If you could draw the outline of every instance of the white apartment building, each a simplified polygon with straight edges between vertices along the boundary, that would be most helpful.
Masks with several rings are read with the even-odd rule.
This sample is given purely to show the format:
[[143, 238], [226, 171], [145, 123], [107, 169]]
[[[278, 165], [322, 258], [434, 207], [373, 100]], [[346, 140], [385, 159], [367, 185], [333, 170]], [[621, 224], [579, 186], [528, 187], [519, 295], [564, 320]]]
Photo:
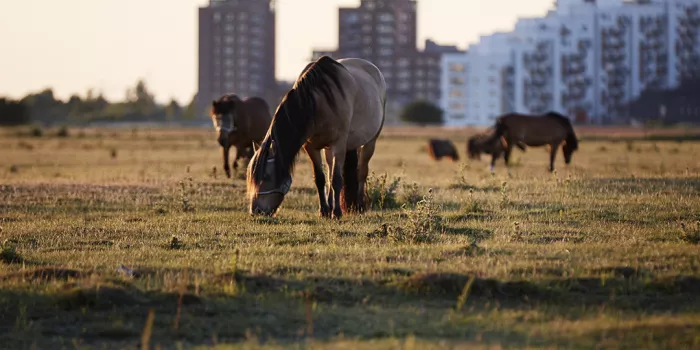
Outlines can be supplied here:
[[[465, 58], [469, 94], [464, 100], [467, 113], [461, 124], [454, 122], [449, 125], [489, 125], [493, 114], [499, 115], [514, 111], [537, 114], [552, 110], [597, 124], [628, 118], [627, 103], [638, 97], [646, 89], [675, 88], [684, 79], [700, 77], [700, 0], [648, 0], [641, 2], [614, 0], [558, 0], [555, 8], [544, 17], [519, 19], [512, 33], [499, 33], [481, 38], [480, 43], [470, 46]], [[485, 87], [474, 82], [490, 78], [488, 67], [493, 65], [502, 71], [501, 84]], [[494, 110], [492, 96], [500, 96], [502, 103]], [[449, 89], [450, 85], [443, 82], [443, 89]], [[458, 101], [450, 100], [451, 104], [458, 105]]]
[[467, 98], [468, 94], [467, 83], [467, 74], [468, 66], [467, 55], [464, 53], [448, 53], [441, 56], [441, 91], [440, 104], [444, 112], [443, 120], [445, 126], [455, 126], [470, 125], [470, 121], [466, 119], [467, 113]]

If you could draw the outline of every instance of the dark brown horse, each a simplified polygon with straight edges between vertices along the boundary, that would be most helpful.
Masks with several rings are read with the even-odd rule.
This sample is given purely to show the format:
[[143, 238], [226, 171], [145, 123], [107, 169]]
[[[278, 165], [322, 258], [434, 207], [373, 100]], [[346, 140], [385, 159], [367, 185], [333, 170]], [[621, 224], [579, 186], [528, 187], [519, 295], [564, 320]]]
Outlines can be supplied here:
[[469, 138], [467, 144], [467, 153], [469, 158], [472, 159], [480, 160], [482, 153], [489, 154], [492, 156], [490, 169], [492, 173], [494, 170], [496, 160], [504, 153], [505, 147], [503, 140], [500, 138], [494, 140], [490, 134], [478, 134]]
[[[490, 171], [494, 173], [495, 164], [496, 160], [503, 154], [506, 148], [506, 144], [504, 138], [493, 138], [493, 130], [489, 133], [484, 133], [475, 135], [469, 138], [467, 144], [467, 153], [469, 158], [479, 160], [482, 153], [492, 155]], [[526, 148], [520, 142], [515, 145], [525, 152]]]
[[211, 118], [217, 133], [217, 139], [223, 150], [223, 159], [224, 167], [227, 177], [231, 177], [229, 165], [229, 151], [231, 146], [236, 147], [236, 156], [233, 162], [234, 171], [238, 169], [238, 160], [242, 158], [252, 159], [254, 152], [253, 144], [260, 145], [265, 136], [272, 118], [268, 105], [262, 98], [252, 97], [242, 100], [236, 94], [227, 94], [212, 102], [211, 109]]
[[432, 158], [439, 161], [441, 158], [446, 157], [451, 158], [453, 162], [459, 160], [459, 156], [456, 149], [451, 141], [447, 140], [439, 139], [429, 139], [429, 153]]
[[561, 144], [566, 164], [570, 164], [573, 152], [578, 149], [578, 140], [570, 120], [566, 117], [558, 113], [551, 111], [543, 115], [529, 115], [514, 113], [503, 115], [497, 119], [494, 133], [485, 143], [492, 144], [500, 139], [505, 142], [504, 157], [510, 174], [509, 162], [510, 154], [514, 145], [525, 150], [525, 146], [538, 147], [547, 145], [550, 149], [550, 172], [554, 171], [554, 162], [557, 150]]

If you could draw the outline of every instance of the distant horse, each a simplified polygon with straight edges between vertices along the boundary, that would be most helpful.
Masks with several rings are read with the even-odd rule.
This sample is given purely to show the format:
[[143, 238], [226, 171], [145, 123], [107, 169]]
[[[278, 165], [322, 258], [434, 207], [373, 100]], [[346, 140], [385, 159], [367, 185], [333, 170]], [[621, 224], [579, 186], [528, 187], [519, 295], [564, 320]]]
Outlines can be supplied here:
[[554, 172], [554, 161], [558, 147], [562, 144], [562, 151], [564, 155], [566, 164], [570, 164], [573, 152], [578, 149], [578, 140], [570, 120], [566, 117], [558, 113], [551, 111], [543, 115], [527, 115], [515, 113], [507, 114], [498, 118], [495, 125], [494, 134], [486, 141], [489, 145], [501, 138], [505, 143], [504, 157], [510, 173], [509, 162], [510, 154], [514, 145], [524, 150], [526, 146], [536, 147], [543, 146], [548, 146], [550, 151], [550, 172]]
[[[314, 177], [319, 196], [320, 216], [338, 218], [346, 211], [364, 211], [364, 190], [368, 172], [368, 164], [375, 151], [375, 145], [384, 124], [386, 96], [386, 85], [383, 75], [376, 66], [366, 60], [350, 58], [337, 60], [324, 56], [306, 66], [292, 88], [285, 96], [276, 111], [271, 125], [260, 147], [249, 164], [247, 175], [251, 214], [274, 215], [291, 186], [295, 158], [303, 147], [313, 164]], [[331, 177], [331, 193], [325, 196], [326, 179], [322, 166], [321, 149], [324, 150]]]
[[270, 113], [269, 106], [264, 100], [258, 97], [252, 97], [242, 100], [236, 94], [227, 94], [212, 102], [211, 109], [211, 118], [218, 135], [218, 141], [223, 150], [223, 159], [224, 167], [227, 177], [231, 177], [229, 162], [229, 151], [231, 146], [236, 146], [236, 156], [233, 162], [234, 171], [238, 169], [238, 160], [242, 158], [252, 159], [254, 152], [253, 144], [261, 143], [271, 122], [272, 117]]
[[[490, 170], [492, 173], [494, 170], [496, 161], [504, 152], [506, 148], [506, 144], [504, 138], [493, 138], [493, 131], [492, 129], [491, 134], [485, 133], [475, 135], [469, 138], [467, 144], [467, 153], [469, 158], [472, 159], [481, 160], [481, 153], [492, 155]], [[516, 146], [524, 151], [526, 150], [525, 146], [517, 142]]]
[[446, 157], [451, 158], [453, 162], [459, 160], [459, 156], [456, 149], [451, 141], [447, 140], [439, 139], [429, 139], [429, 153], [432, 158], [439, 161], [441, 158]]

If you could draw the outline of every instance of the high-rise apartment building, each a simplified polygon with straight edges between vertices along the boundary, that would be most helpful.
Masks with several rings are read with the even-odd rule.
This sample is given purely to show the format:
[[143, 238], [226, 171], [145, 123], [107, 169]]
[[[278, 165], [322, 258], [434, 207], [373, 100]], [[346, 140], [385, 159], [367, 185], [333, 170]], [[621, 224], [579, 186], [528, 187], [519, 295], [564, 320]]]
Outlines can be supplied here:
[[266, 99], [272, 109], [276, 108], [278, 94], [275, 76], [275, 12], [273, 0], [210, 0], [208, 6], [199, 8], [199, 46], [197, 112], [207, 114], [211, 101], [227, 93], [235, 93], [242, 97], [258, 96]]
[[334, 50], [314, 50], [312, 60], [325, 54], [335, 58], [345, 58], [352, 57], [365, 59], [375, 64], [382, 72], [387, 83], [387, 92], [388, 98], [387, 109], [394, 112], [407, 103], [420, 99], [438, 103], [440, 98], [440, 64], [441, 56], [446, 53], [459, 51], [455, 46], [440, 46], [431, 41], [426, 41], [426, 50], [420, 51], [416, 48], [417, 26], [416, 0], [362, 0], [359, 7], [339, 9], [339, 29], [338, 48]]
[[[490, 125], [495, 117], [510, 112], [540, 114], [551, 110], [565, 114], [574, 119], [596, 124], [618, 123], [633, 118], [629, 105], [645, 91], [672, 89], [687, 80], [700, 78], [700, 5], [697, 0], [641, 0], [633, 1], [611, 0], [558, 0], [555, 8], [542, 18], [527, 18], [518, 20], [513, 31], [482, 37], [478, 43], [470, 46], [466, 55], [443, 60], [442, 92], [458, 95], [461, 89], [467, 96], [444, 98], [440, 101], [451, 125]], [[449, 70], [456, 61], [466, 66], [466, 76], [458, 80], [459, 72]], [[493, 100], [493, 96], [502, 98], [500, 106]], [[466, 81], [466, 86], [462, 88], [454, 82]]]

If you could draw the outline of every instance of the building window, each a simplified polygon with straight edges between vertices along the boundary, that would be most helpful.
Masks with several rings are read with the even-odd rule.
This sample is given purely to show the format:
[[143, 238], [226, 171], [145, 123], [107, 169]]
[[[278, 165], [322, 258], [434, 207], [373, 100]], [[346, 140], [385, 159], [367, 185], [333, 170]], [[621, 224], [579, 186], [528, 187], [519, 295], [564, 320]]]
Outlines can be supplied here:
[[388, 13], [383, 13], [379, 16], [379, 20], [382, 22], [393, 22], [394, 18], [392, 14]]
[[344, 18], [345, 23], [350, 24], [354, 24], [359, 22], [359, 15], [356, 13], [348, 13]]
[[453, 72], [460, 72], [464, 71], [464, 65], [460, 63], [453, 63], [449, 65], [449, 70]]
[[451, 119], [460, 120], [465, 119], [465, 114], [461, 113], [456, 113], [458, 114], [453, 114], [451, 115]]
[[379, 41], [380, 45], [387, 45], [387, 46], [395, 44], [394, 43], [394, 41], [392, 37], [388, 36], [381, 36], [383, 37], [379, 37]]
[[377, 32], [384, 34], [389, 34], [393, 32], [393, 27], [389, 25], [383, 24], [381, 24], [377, 26]]
[[450, 77], [450, 84], [455, 85], [464, 85], [464, 78], [457, 76], [452, 76], [454, 77]]
[[450, 97], [461, 97], [463, 96], [463, 92], [459, 89], [452, 89], [450, 92]]

